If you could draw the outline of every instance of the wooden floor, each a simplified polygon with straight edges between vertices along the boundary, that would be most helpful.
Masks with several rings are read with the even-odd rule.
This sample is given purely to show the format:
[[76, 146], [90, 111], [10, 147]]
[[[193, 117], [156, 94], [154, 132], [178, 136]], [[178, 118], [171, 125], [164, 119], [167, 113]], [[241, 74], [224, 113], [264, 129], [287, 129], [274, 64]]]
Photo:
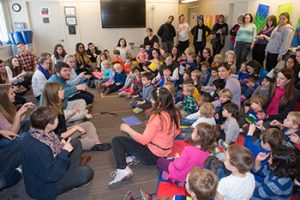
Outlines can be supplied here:
[[[133, 168], [134, 174], [133, 179], [126, 181], [115, 189], [108, 190], [107, 185], [111, 179], [110, 174], [115, 168], [114, 159], [111, 151], [106, 152], [85, 152], [93, 157], [89, 164], [93, 169], [95, 173], [92, 183], [88, 186], [75, 189], [59, 196], [58, 199], [63, 200], [122, 200], [125, 193], [130, 190], [136, 195], [138, 195], [139, 190], [142, 189], [152, 193], [156, 192], [157, 178], [157, 171], [155, 166], [148, 166], [138, 165]], [[91, 120], [97, 128], [97, 132], [101, 141], [104, 142], [110, 142], [113, 137], [122, 134], [119, 129], [122, 117], [133, 115], [129, 105], [128, 100], [118, 97], [114, 94], [101, 98], [99, 94], [94, 90], [90, 92], [95, 93], [95, 98], [92, 110], [93, 117]], [[0, 192], [0, 200], [25, 200], [30, 199], [26, 193], [23, 178], [17, 185]], [[101, 114], [101, 112], [105, 112], [107, 111], [118, 114], [115, 116], [108, 114]], [[144, 125], [142, 125], [135, 127], [139, 131], [143, 130]], [[146, 121], [142, 114], [136, 116], [143, 121]]]

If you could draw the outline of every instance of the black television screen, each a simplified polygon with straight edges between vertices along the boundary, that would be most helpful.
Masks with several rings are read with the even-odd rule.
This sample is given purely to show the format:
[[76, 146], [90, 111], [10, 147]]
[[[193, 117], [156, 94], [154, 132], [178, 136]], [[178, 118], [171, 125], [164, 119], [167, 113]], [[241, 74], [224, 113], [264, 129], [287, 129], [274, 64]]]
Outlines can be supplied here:
[[146, 25], [146, 14], [145, 16], [146, 9], [145, 0], [100, 0], [101, 8], [101, 15], [102, 27], [105, 28], [138, 28], [145, 27]]

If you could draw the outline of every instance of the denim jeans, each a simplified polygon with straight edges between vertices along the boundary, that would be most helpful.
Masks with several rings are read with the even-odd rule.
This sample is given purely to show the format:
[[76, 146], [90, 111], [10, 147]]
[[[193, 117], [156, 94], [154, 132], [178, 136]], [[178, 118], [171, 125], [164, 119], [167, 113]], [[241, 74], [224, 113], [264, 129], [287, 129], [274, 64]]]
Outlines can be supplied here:
[[21, 143], [18, 139], [18, 141], [13, 143], [13, 144], [1, 149], [0, 152], [0, 190], [14, 185], [18, 183], [22, 176], [21, 176], [20, 172], [16, 169], [21, 163], [21, 153], [20, 146], [21, 148]]
[[126, 160], [126, 156], [131, 155], [136, 157], [142, 164], [147, 165], [155, 165], [158, 157], [151, 152], [148, 148], [148, 147], [137, 142], [132, 139], [132, 138], [124, 136], [118, 136], [112, 139], [112, 150], [115, 158], [116, 164], [117, 169], [125, 169], [127, 165]]

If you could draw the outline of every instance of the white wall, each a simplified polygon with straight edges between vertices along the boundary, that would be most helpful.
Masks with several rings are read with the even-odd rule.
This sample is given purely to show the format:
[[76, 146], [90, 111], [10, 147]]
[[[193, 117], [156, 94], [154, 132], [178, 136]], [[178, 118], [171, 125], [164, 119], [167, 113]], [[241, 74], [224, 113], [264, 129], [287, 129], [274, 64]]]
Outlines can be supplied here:
[[251, 13], [255, 14], [257, 10], [258, 4], [270, 5], [269, 15], [275, 15], [277, 14], [278, 6], [281, 5], [289, 3], [291, 3], [293, 4], [293, 8], [291, 16], [290, 15], [291, 19], [292, 25], [296, 25], [298, 20], [300, 17], [300, 7], [299, 5], [300, 1], [298, 0], [253, 0], [249, 1], [248, 9]]
[[[124, 37], [129, 42], [134, 42], [137, 48], [142, 43], [145, 36], [145, 28], [117, 28], [103, 29], [101, 24], [100, 0], [27, 0], [9, 0], [9, 8], [13, 2], [19, 2], [23, 8], [19, 14], [9, 10], [12, 22], [25, 22], [29, 28], [32, 27], [30, 17], [35, 17], [42, 18], [38, 13], [28, 13], [28, 2], [33, 3], [50, 2], [57, 1], [60, 5], [61, 10], [50, 11], [50, 23], [52, 17], [55, 17], [55, 12], [59, 12], [63, 17], [61, 20], [65, 21], [64, 16], [64, 6], [76, 6], [77, 24], [77, 35], [68, 35], [68, 28], [64, 22], [62, 27], [58, 25], [57, 29], [64, 29], [64, 44], [67, 51], [71, 53], [74, 52], [75, 44], [80, 41], [86, 44], [88, 42], [92, 41], [102, 49], [106, 48], [112, 50], [116, 45], [119, 38]], [[146, 0], [146, 27], [152, 27], [156, 33], [160, 25], [166, 21], [169, 15], [174, 15], [176, 20], [178, 17], [178, 0]], [[55, 44], [48, 48], [51, 53]], [[56, 30], [49, 30], [49, 37], [51, 37], [51, 32]], [[44, 42], [42, 41], [35, 41], [36, 42]]]

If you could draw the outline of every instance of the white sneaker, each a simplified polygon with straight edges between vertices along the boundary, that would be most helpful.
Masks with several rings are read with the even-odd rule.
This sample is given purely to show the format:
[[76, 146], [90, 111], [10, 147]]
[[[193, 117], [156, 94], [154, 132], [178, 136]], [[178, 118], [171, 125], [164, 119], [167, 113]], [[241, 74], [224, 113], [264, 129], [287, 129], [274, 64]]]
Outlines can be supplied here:
[[88, 119], [92, 119], [92, 115], [88, 113], [86, 115], [85, 113], [85, 118]]
[[109, 181], [108, 187], [111, 187], [117, 185], [122, 181], [126, 179], [128, 179], [132, 177], [133, 175], [133, 173], [131, 169], [128, 166], [124, 169], [118, 169], [111, 174], [111, 177], [115, 177], [114, 178], [110, 183]]

